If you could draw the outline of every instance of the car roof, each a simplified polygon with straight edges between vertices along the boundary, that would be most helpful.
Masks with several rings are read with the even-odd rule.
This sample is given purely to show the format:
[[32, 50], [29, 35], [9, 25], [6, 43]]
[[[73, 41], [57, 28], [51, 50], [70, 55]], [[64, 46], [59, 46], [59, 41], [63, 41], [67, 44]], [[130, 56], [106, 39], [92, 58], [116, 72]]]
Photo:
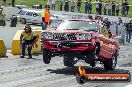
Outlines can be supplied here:
[[22, 11], [34, 12], [39, 13], [43, 10], [39, 9], [27, 9], [23, 8]]

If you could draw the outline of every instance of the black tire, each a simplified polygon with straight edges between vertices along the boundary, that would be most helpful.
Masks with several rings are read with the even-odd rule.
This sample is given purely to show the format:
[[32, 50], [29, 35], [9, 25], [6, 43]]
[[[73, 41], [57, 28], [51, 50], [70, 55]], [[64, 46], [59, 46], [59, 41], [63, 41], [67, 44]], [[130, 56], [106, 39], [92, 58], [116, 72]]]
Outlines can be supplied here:
[[26, 19], [24, 18], [22, 18], [21, 21], [22, 24], [26, 24]]
[[95, 67], [96, 61], [96, 52], [97, 48], [96, 50], [97, 47], [96, 47], [89, 53], [90, 65], [90, 66]]
[[114, 70], [116, 66], [117, 62], [117, 55], [115, 55], [117, 54], [113, 55], [111, 60], [107, 61], [104, 61], [104, 64], [103, 62], [105, 70]]
[[64, 65], [65, 66], [70, 67], [74, 67], [74, 59], [71, 57], [64, 57], [63, 61]]
[[43, 49], [43, 61], [45, 64], [49, 64], [51, 59], [51, 58], [49, 54], [49, 50], [45, 49]]
[[78, 75], [77, 73], [76, 78], [77, 82], [80, 84], [84, 84], [86, 81], [86, 77], [82, 75]]

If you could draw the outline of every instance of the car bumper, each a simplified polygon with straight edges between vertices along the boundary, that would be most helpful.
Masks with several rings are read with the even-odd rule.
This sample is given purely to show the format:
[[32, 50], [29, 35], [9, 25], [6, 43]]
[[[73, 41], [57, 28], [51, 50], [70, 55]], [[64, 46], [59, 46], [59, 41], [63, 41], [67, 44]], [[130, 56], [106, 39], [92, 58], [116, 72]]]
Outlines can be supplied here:
[[43, 48], [51, 50], [62, 51], [69, 51], [67, 50], [72, 51], [82, 51], [86, 50], [90, 51], [90, 50], [94, 49], [95, 45], [94, 45], [90, 42], [77, 42], [65, 41], [67, 42], [61, 41], [45, 41], [43, 45]]

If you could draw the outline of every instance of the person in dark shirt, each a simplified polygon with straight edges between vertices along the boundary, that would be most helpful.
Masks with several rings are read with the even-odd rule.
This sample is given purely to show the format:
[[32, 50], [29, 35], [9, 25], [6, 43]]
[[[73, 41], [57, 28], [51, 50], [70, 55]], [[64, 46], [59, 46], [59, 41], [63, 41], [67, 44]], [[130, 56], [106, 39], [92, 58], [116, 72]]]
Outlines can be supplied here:
[[67, 0], [65, 0], [64, 5], [64, 11], [68, 12], [69, 10], [69, 1]]
[[112, 3], [112, 16], [115, 16], [115, 5], [113, 0]]
[[129, 5], [127, 1], [128, 0], [125, 0], [124, 4], [125, 8], [125, 16], [128, 16], [129, 9]]
[[103, 1], [99, 0], [99, 15], [102, 15], [102, 2]]
[[108, 21], [108, 17], [105, 17], [105, 18], [103, 22], [103, 27], [106, 27], [107, 31], [108, 29], [109, 36], [110, 38], [112, 34], [111, 33], [110, 27], [111, 23], [112, 22]]
[[88, 0], [86, 0], [85, 3], [85, 12], [87, 15], [88, 11]]
[[131, 38], [132, 34], [132, 19], [130, 19], [130, 22], [126, 24], [126, 42], [129, 43], [130, 43]]
[[78, 0], [77, 5], [78, 12], [81, 13], [80, 9], [81, 7], [81, 0]]

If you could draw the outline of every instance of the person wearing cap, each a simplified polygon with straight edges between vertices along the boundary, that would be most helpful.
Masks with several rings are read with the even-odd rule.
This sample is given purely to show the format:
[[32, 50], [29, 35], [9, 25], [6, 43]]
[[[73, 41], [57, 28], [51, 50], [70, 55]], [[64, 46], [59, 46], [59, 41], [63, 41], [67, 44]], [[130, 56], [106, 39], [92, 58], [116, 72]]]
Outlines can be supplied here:
[[49, 7], [50, 6], [46, 5], [44, 11], [43, 9], [41, 14], [42, 18], [42, 30], [46, 30], [48, 25], [49, 23], [50, 25], [50, 19], [51, 15], [49, 11]]
[[129, 43], [130, 43], [132, 32], [132, 19], [128, 19], [130, 20], [129, 23], [126, 24], [126, 42]]
[[21, 54], [20, 58], [24, 58], [25, 54], [25, 50], [27, 46], [27, 49], [29, 58], [27, 59], [31, 59], [32, 57], [31, 51], [33, 46], [35, 45], [36, 48], [37, 46], [36, 42], [38, 41], [38, 36], [34, 33], [29, 25], [26, 25], [23, 32], [21, 33], [20, 40], [20, 42]]

